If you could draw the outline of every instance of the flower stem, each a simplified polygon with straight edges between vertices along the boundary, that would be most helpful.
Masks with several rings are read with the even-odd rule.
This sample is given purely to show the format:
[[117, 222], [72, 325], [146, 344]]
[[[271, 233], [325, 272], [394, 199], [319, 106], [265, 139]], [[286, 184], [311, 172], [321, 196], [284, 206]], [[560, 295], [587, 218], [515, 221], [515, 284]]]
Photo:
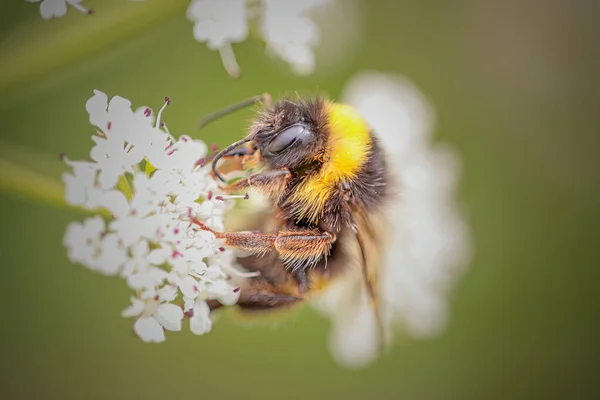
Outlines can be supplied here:
[[219, 49], [222, 62], [227, 72], [232, 78], [236, 79], [241, 76], [241, 70], [238, 64], [234, 53], [231, 45], [232, 44], [228, 43]]
[[[18, 164], [0, 157], [0, 192], [9, 193], [15, 195], [44, 204], [64, 209], [76, 210], [87, 214], [91, 211], [81, 207], [72, 205], [66, 202], [64, 195], [64, 187], [62, 183], [53, 178], [22, 166]], [[94, 213], [99, 214], [106, 218], [111, 219], [113, 215], [107, 210], [104, 209], [94, 210]]]
[[31, 170], [25, 168], [11, 161], [0, 158], [0, 190], [23, 196], [32, 199], [41, 200], [42, 202], [61, 207], [67, 206], [64, 196], [64, 188], [60, 182], [52, 178]]

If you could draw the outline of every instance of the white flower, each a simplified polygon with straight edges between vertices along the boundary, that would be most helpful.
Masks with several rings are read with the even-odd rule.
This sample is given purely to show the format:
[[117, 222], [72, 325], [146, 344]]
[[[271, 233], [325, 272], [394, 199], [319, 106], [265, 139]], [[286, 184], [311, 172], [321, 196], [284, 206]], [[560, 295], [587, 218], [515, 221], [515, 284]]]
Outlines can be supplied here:
[[243, 41], [247, 38], [248, 30], [246, 4], [245, 0], [192, 0], [187, 10], [187, 15], [189, 19], [195, 22], [193, 33], [195, 38], [198, 42], [202, 42], [206, 41], [208, 47], [213, 50], [217, 50], [231, 43], [235, 43]]
[[132, 305], [122, 312], [122, 317], [130, 317], [137, 316], [138, 318], [134, 325], [134, 331], [144, 342], [154, 342], [158, 343], [166, 340], [164, 329], [172, 331], [181, 331], [181, 322], [184, 316], [182, 309], [174, 304], [162, 302], [159, 296], [143, 300], [131, 297]]
[[[40, 7], [40, 12], [43, 19], [49, 19], [55, 17], [61, 17], [65, 15], [67, 11], [67, 3], [73, 7], [79, 11], [85, 14], [90, 14], [94, 12], [84, 7], [79, 4], [83, 0], [42, 0]], [[28, 2], [40, 2], [40, 0], [25, 0]]]
[[163, 329], [180, 330], [183, 314], [182, 307], [170, 303], [179, 299], [186, 307], [186, 311], [198, 308], [198, 315], [192, 324], [196, 332], [207, 332], [211, 326], [210, 318], [200, 322], [203, 307], [194, 303], [216, 298], [224, 305], [234, 304], [239, 296], [237, 289], [229, 283], [224, 268], [230, 273], [237, 270], [227, 251], [222, 252], [213, 233], [200, 229], [196, 221], [221, 230], [223, 226], [223, 212], [232, 205], [209, 173], [210, 166], [199, 166], [198, 160], [207, 155], [207, 145], [184, 135], [175, 140], [161, 121], [162, 112], [171, 101], [167, 98], [155, 118], [150, 107], [141, 107], [133, 111], [129, 100], [116, 96], [111, 99], [100, 91], [95, 91], [86, 104], [91, 124], [96, 127], [95, 144], [90, 153], [93, 162], [64, 160], [74, 171], [64, 175], [66, 201], [93, 211], [108, 211], [107, 222], [99, 216], [87, 219], [83, 224], [75, 222], [69, 225], [64, 240], [70, 260], [107, 275], [120, 275], [137, 294], [132, 301], [132, 306], [123, 313], [128, 316], [139, 316], [134, 328], [137, 334], [145, 341], [161, 341], [165, 339]]
[[329, 0], [309, 0], [301, 1], [263, 0], [263, 11], [261, 17], [261, 29], [263, 37], [267, 45], [267, 49], [291, 65], [296, 73], [303, 75], [313, 73], [315, 66], [314, 53], [313, 49], [319, 42], [319, 28], [308, 15], [315, 8], [327, 4]]
[[92, 138], [97, 144], [93, 147], [90, 153], [91, 158], [97, 163], [96, 165], [100, 172], [98, 179], [101, 189], [108, 189], [114, 187], [117, 183], [119, 176], [127, 172], [132, 173], [133, 171], [132, 167], [143, 159], [143, 153], [139, 152], [139, 148], [126, 146], [125, 141], [121, 139], [112, 139], [112, 135], [106, 139], [96, 136]]
[[[343, 101], [354, 106], [367, 120], [382, 142], [382, 147], [388, 150], [392, 170], [398, 177], [401, 195], [397, 205], [387, 217], [392, 219], [389, 250], [379, 277], [380, 304], [385, 333], [389, 341], [393, 338], [394, 326], [403, 327], [406, 332], [416, 338], [427, 337], [440, 332], [447, 319], [449, 290], [468, 263], [470, 250], [466, 223], [455, 203], [454, 193], [458, 174], [458, 157], [448, 146], [434, 145], [429, 142], [435, 113], [421, 93], [405, 78], [373, 72], [357, 74], [347, 85], [342, 96]], [[373, 360], [379, 353], [381, 346], [376, 319], [366, 295], [360, 271], [354, 271], [332, 286], [317, 303], [318, 308], [330, 315], [333, 324], [330, 345], [334, 357], [342, 364], [352, 367], [362, 366]]]
[[103, 208], [111, 212], [114, 217], [123, 217], [129, 214], [130, 208], [126, 198], [122, 192], [115, 190], [110, 190], [104, 191], [100, 189], [95, 173], [91, 178], [90, 182], [79, 180], [73, 184], [76, 185], [81, 185], [86, 192], [87, 196], [87, 199], [84, 207], [91, 210]]
[[241, 73], [230, 43], [238, 43], [247, 39], [249, 31], [249, 21], [257, 20], [260, 27], [258, 32], [266, 44], [267, 51], [290, 64], [295, 72], [302, 75], [311, 73], [314, 69], [314, 49], [319, 41], [319, 29], [309, 16], [310, 12], [319, 7], [330, 2], [332, 0], [305, 0], [301, 1], [293, 0], [231, 0], [227, 1], [215, 0], [192, 0], [187, 10], [187, 18], [194, 23], [193, 31], [195, 39], [199, 42], [206, 42], [210, 49], [219, 51], [225, 68], [230, 75], [236, 77]]
[[161, 285], [164, 280], [168, 276], [167, 272], [163, 270], [150, 265], [148, 259], [149, 247], [147, 241], [139, 241], [131, 247], [131, 256], [125, 263], [122, 273], [123, 277], [126, 278], [128, 286], [134, 289], [152, 289]]
[[83, 224], [77, 222], [73, 222], [69, 224], [64, 240], [64, 245], [67, 247], [69, 259], [74, 262], [86, 263], [90, 263], [101, 244], [101, 238], [105, 231], [105, 224], [101, 217], [98, 216], [86, 219]]
[[106, 234], [104, 222], [100, 217], [89, 218], [82, 224], [75, 222], [69, 224], [64, 241], [65, 246], [68, 248], [68, 256], [72, 261], [81, 263], [93, 270], [109, 275], [113, 275], [117, 273], [126, 261], [126, 257], [125, 248], [121, 245], [117, 236], [113, 234]]

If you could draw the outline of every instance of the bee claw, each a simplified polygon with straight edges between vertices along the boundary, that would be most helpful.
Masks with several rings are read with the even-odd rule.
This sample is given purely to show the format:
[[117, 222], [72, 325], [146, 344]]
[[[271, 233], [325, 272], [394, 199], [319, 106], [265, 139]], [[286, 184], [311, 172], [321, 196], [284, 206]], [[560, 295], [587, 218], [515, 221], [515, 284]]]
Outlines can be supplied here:
[[297, 268], [293, 273], [294, 277], [298, 283], [299, 284], [299, 288], [298, 289], [301, 296], [303, 294], [309, 291], [309, 283], [308, 278], [306, 274], [306, 271], [302, 268]]

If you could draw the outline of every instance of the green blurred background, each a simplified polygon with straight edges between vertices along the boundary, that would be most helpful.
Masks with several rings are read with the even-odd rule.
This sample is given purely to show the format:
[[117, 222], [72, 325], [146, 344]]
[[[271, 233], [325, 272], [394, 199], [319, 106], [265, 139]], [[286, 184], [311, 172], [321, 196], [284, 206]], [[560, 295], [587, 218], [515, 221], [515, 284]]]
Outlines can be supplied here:
[[209, 335], [198, 338], [185, 329], [160, 345], [144, 344], [132, 334], [132, 321], [119, 317], [131, 294], [122, 279], [104, 277], [68, 262], [62, 240], [66, 225], [84, 214], [26, 196], [5, 184], [15, 172], [4, 164], [0, 174], [4, 189], [0, 194], [0, 303], [0, 398], [272, 398], [423, 399], [598, 398], [600, 391], [597, 375], [599, 318], [597, 237], [599, 189], [597, 185], [600, 99], [598, 95], [600, 2], [588, 1], [372, 1], [360, 2], [361, 36], [333, 66], [317, 60], [317, 74], [302, 78], [294, 76], [287, 65], [264, 55], [264, 44], [254, 38], [233, 47], [245, 75], [237, 82], [227, 77], [217, 53], [194, 41], [185, 13], [188, 1], [85, 0], [97, 13], [87, 17], [70, 8], [66, 17], [45, 21], [39, 16], [39, 5], [14, 0], [0, 2], [0, 156], [34, 171], [25, 178], [37, 185], [38, 172], [49, 187], [66, 169], [57, 159], [65, 151], [74, 159], [87, 159], [92, 131], [84, 105], [94, 89], [131, 99], [134, 104], [158, 108], [166, 94], [174, 101], [164, 116], [171, 131], [223, 145], [242, 134], [251, 112], [240, 112], [199, 133], [195, 127], [199, 117], [231, 103], [264, 92], [273, 93], [324, 91], [336, 98], [351, 74], [366, 69], [403, 73], [434, 101], [438, 115], [436, 138], [452, 144], [462, 156], [463, 166], [459, 196], [471, 226], [476, 249], [472, 263], [451, 297], [451, 320], [444, 334], [425, 341], [400, 340], [390, 354], [363, 371], [346, 370], [334, 364], [327, 350], [328, 322], [307, 306], [280, 322], [244, 325], [224, 314]]

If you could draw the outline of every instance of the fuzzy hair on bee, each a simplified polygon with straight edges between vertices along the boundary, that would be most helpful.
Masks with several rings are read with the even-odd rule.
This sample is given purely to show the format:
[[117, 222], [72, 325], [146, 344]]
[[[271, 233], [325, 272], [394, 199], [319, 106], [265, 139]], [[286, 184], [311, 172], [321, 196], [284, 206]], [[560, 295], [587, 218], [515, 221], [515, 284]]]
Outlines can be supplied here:
[[[258, 171], [222, 187], [224, 191], [234, 194], [254, 190], [266, 195], [270, 206], [258, 214], [246, 217], [238, 232], [216, 232], [200, 224], [203, 229], [210, 230], [228, 246], [245, 251], [249, 256], [237, 259], [244, 268], [259, 275], [241, 282], [241, 294], [238, 303], [239, 308], [250, 311], [276, 309], [298, 303], [323, 289], [334, 280], [350, 273], [360, 273], [374, 309], [378, 315], [377, 284], [381, 252], [385, 251], [385, 210], [395, 195], [384, 152], [376, 135], [354, 108], [320, 97], [304, 99], [281, 99], [271, 106], [269, 97], [260, 97], [265, 103], [255, 118], [246, 137], [228, 147], [215, 156], [212, 165], [216, 176], [222, 178], [219, 172], [229, 157], [251, 157], [258, 165]], [[211, 308], [221, 306], [213, 300]]]

